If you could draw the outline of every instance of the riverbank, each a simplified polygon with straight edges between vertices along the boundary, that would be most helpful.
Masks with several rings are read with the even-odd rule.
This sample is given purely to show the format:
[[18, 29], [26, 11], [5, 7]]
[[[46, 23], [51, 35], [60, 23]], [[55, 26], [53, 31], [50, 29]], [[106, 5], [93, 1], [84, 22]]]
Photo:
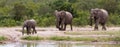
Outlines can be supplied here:
[[[95, 43], [99, 43], [104, 44], [102, 43], [106, 43], [110, 44], [108, 43], [113, 44], [111, 43], [116, 44], [120, 44], [119, 42], [120, 38], [119, 37], [120, 31], [120, 27], [108, 27], [108, 30], [106, 31], [98, 30], [100, 31], [93, 31], [93, 26], [92, 28], [90, 27], [74, 27], [73, 31], [70, 31], [69, 26], [66, 31], [60, 31], [54, 27], [50, 27], [44, 28], [37, 27], [37, 32], [39, 33], [32, 35], [29, 36], [37, 36], [45, 38], [44, 40], [41, 41], [44, 41], [58, 41], [56, 40], [61, 41], [76, 42], [83, 43], [81, 42], [88, 43], [92, 43], [90, 44]], [[22, 35], [22, 33], [20, 31], [23, 29], [20, 27], [0, 27], [0, 36], [4, 36], [9, 39], [6, 41], [17, 42], [31, 42], [32, 41], [33, 43], [33, 41], [34, 40], [27, 41], [29, 40], [22, 40], [21, 38], [29, 35]], [[37, 42], [42, 40], [37, 40], [39, 41], [34, 41], [35, 42]], [[51, 39], [46, 39], [47, 38], [48, 38], [51, 37]], [[59, 37], [59, 36], [63, 36], [64, 37]], [[4, 40], [3, 42], [5, 42]], [[73, 39], [74, 38], [76, 39]], [[104, 40], [106, 41], [103, 41]]]

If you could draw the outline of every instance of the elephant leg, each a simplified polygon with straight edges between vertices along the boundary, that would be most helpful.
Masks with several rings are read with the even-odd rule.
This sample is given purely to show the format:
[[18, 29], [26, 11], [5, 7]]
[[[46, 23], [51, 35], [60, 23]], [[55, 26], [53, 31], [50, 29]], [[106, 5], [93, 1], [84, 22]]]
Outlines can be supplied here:
[[71, 28], [71, 32], [73, 30], [72, 25], [73, 24], [70, 24]]
[[63, 27], [65, 25], [61, 24], [61, 30], [64, 30]]
[[31, 29], [33, 29], [32, 34], [34, 34], [34, 28]]
[[95, 25], [94, 30], [98, 30], [99, 19], [95, 19]]
[[27, 33], [28, 36], [29, 34], [29, 29], [30, 28], [26, 27]]
[[[66, 28], [64, 25], [65, 24], [65, 18], [62, 20], [62, 22], [61, 22], [61, 30], [64, 31], [64, 28]], [[63, 27], [65, 27], [63, 28]]]
[[24, 27], [26, 26], [23, 26], [22, 29], [22, 35], [24, 35]]
[[37, 32], [34, 26], [33, 29], [33, 33], [35, 33], [36, 35]]
[[31, 26], [29, 29], [29, 34], [31, 34]]
[[62, 30], [61, 21], [60, 19], [59, 23], [59, 27], [58, 25], [59, 30]]
[[66, 25], [68, 24], [64, 24], [64, 29], [62, 30], [66, 30]]
[[106, 30], [105, 23], [101, 24], [102, 26], [102, 30]]
[[98, 25], [95, 25], [94, 30], [98, 30]]

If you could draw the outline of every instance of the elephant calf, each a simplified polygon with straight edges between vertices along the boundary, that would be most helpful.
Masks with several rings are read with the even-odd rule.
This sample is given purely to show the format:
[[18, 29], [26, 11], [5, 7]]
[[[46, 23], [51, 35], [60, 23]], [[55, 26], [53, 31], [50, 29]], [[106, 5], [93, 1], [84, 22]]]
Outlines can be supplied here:
[[33, 19], [29, 20], [24, 21], [22, 32], [23, 36], [24, 34], [24, 29], [26, 26], [27, 34], [27, 35], [31, 34], [31, 27], [33, 29], [32, 34], [37, 33], [35, 28], [36, 24], [36, 21]]
[[92, 20], [94, 20], [95, 25], [94, 30], [98, 30], [98, 24], [101, 24], [102, 25], [102, 29], [105, 30], [106, 30], [105, 24], [106, 24], [108, 17], [108, 12], [107, 11], [103, 9], [95, 8], [96, 9], [91, 9], [91, 13], [90, 20], [91, 23], [90, 24], [92, 27]]
[[[72, 31], [72, 21], [73, 17], [71, 13], [66, 11], [59, 11], [55, 10], [56, 23], [56, 27], [60, 30], [66, 30], [66, 25], [69, 24], [70, 24], [71, 28]], [[64, 28], [63, 29], [63, 27], [64, 27]]]

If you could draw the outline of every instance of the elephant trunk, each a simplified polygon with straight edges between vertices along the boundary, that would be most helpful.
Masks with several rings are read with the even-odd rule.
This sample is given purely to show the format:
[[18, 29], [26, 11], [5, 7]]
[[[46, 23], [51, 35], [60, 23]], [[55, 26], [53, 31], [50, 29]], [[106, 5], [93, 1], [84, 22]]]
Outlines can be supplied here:
[[24, 35], [24, 27], [26, 26], [23, 26], [22, 29], [22, 35]]
[[94, 25], [92, 24], [93, 22], [93, 17], [91, 15], [90, 20], [90, 26]]
[[59, 28], [59, 24], [57, 22], [56, 24], [56, 28]]
[[56, 24], [56, 28], [59, 28], [59, 20], [57, 18]]

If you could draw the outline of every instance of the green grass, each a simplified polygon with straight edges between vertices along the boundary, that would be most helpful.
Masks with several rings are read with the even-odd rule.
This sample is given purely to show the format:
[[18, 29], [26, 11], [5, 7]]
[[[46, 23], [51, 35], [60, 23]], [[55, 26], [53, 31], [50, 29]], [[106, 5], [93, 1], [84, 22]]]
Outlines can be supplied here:
[[75, 37], [63, 36], [53, 36], [49, 38], [49, 40], [62, 41], [94, 41], [95, 39], [88, 37]]
[[120, 31], [82, 31], [78, 32], [64, 32], [64, 34], [73, 35], [120, 35]]
[[120, 37], [74, 37], [62, 36], [53, 36], [49, 38], [49, 40], [62, 41], [86, 41], [97, 42], [101, 42], [114, 41], [120, 41]]
[[[116, 41], [120, 41], [120, 37], [119, 36], [109, 37], [99, 37], [101, 36], [97, 37], [77, 37], [63, 36], [56, 36], [46, 37], [32, 36], [26, 36], [22, 37], [23, 40], [48, 40], [61, 41], [84, 41], [97, 42], [103, 42]], [[46, 38], [47, 39], [45, 39], [45, 38]]]
[[44, 38], [43, 37], [35, 36], [25, 36], [20, 39], [27, 40], [43, 40]]
[[3, 36], [0, 36], [0, 41], [8, 40], [7, 39], [7, 38]]
[[53, 36], [49, 38], [50, 40], [61, 41], [70, 41], [71, 37], [59, 36]]

